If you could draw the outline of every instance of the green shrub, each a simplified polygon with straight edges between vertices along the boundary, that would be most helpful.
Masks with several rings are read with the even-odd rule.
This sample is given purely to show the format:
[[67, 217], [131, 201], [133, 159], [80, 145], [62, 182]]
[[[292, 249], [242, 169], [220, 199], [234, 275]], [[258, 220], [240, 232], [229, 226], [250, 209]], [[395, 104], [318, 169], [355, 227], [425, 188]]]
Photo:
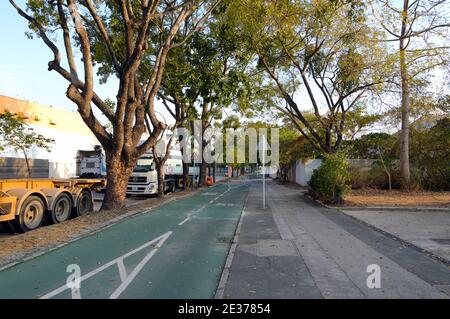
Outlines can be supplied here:
[[333, 154], [326, 154], [320, 167], [314, 171], [309, 184], [310, 185], [313, 196], [325, 202], [335, 204], [339, 204], [343, 202], [343, 198], [346, 192], [350, 189], [349, 182], [349, 163], [346, 157], [346, 153], [344, 152]]
[[450, 190], [450, 116], [437, 121], [437, 122], [430, 130], [421, 130], [411, 129], [411, 152], [410, 156], [411, 162], [411, 179], [422, 186], [423, 189], [438, 190]]
[[382, 188], [386, 181], [386, 174], [383, 172], [373, 172], [373, 170], [369, 168], [358, 168], [350, 167], [349, 174], [348, 184], [351, 185], [352, 190], [353, 189], [376, 188]]

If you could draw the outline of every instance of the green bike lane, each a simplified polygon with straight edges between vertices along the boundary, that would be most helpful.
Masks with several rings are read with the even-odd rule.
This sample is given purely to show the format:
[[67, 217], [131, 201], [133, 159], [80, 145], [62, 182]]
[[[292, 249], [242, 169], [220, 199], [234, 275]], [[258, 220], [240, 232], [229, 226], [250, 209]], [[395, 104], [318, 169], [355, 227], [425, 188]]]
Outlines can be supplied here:
[[[32, 259], [18, 264], [0, 272], [0, 298], [189, 298], [210, 298], [214, 296], [248, 191], [248, 184], [219, 184], [187, 198], [176, 200], [142, 214], [124, 220], [94, 234]], [[79, 267], [81, 278], [80, 289], [73, 289], [65, 283], [74, 283], [73, 267]]]

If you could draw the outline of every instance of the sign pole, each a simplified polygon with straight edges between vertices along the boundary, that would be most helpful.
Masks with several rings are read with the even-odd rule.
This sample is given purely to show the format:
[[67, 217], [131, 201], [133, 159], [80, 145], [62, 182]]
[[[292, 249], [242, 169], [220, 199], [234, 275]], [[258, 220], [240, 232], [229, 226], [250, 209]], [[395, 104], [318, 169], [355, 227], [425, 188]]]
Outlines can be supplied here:
[[263, 143], [262, 147], [263, 153], [263, 165], [262, 169], [263, 179], [263, 209], [266, 209], [266, 197], [265, 180], [265, 138], [263, 134]]

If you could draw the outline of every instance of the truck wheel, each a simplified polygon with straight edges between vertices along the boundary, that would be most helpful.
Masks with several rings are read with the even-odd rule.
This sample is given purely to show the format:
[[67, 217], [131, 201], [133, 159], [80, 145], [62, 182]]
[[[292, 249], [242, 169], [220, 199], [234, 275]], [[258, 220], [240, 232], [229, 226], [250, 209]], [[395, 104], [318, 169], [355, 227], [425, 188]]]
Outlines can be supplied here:
[[90, 190], [84, 189], [80, 194], [77, 199], [77, 201], [76, 205], [73, 209], [73, 216], [76, 217], [82, 216], [88, 213], [93, 210], [93, 207], [92, 194]]
[[54, 207], [52, 211], [48, 213], [48, 221], [53, 224], [55, 224], [63, 222], [69, 219], [71, 214], [72, 208], [72, 201], [71, 197], [67, 194], [61, 193], [55, 200]]
[[24, 202], [19, 213], [16, 217], [14, 225], [14, 228], [17, 232], [22, 233], [39, 228], [44, 220], [45, 206], [43, 202], [39, 197], [35, 196], [29, 196]]

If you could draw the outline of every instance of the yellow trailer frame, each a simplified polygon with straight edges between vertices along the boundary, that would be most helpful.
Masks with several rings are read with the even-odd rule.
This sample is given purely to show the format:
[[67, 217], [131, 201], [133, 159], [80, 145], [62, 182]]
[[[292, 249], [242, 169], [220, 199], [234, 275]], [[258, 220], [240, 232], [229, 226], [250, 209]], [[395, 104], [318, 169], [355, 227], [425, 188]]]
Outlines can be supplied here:
[[80, 201], [80, 195], [85, 190], [100, 189], [106, 185], [105, 179], [5, 179], [0, 181], [0, 222], [7, 222], [15, 220], [21, 211], [22, 206], [29, 197], [32, 196], [41, 200], [45, 207], [44, 208], [46, 212], [52, 212], [55, 208], [55, 201], [62, 193], [75, 209], [79, 205], [83, 205]]

